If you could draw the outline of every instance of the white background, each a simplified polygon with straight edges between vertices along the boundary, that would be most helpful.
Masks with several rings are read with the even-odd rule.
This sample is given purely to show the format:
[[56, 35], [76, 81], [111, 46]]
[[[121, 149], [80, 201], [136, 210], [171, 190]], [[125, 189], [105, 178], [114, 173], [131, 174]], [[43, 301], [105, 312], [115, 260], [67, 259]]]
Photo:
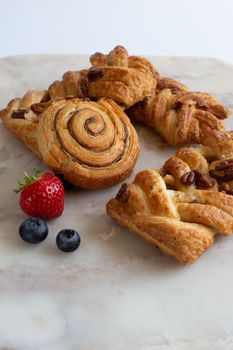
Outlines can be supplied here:
[[134, 54], [204, 56], [220, 58], [233, 63], [233, 0], [227, 0], [108, 0], [75, 0], [0, 0], [0, 57], [19, 54], [36, 53], [93, 53], [97, 51], [108, 51], [116, 45], [121, 44], [126, 46], [129, 52]]

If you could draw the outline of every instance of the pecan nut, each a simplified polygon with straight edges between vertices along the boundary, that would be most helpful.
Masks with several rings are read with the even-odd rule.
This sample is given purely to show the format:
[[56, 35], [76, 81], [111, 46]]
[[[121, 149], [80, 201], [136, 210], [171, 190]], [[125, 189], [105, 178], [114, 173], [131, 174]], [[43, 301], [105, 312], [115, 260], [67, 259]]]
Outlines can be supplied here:
[[226, 170], [232, 168], [233, 168], [233, 159], [230, 159], [222, 161], [216, 165], [215, 169], [218, 170]]
[[217, 164], [213, 170], [212, 168], [209, 172], [212, 177], [220, 181], [228, 181], [233, 180], [233, 159], [227, 159]]
[[188, 186], [192, 185], [195, 181], [195, 173], [193, 171], [189, 171], [185, 173], [181, 176], [180, 181], [183, 185], [187, 185]]
[[47, 103], [48, 102], [42, 102], [38, 103], [35, 103], [31, 105], [31, 109], [34, 113], [39, 114], [40, 114], [45, 110]]
[[16, 119], [24, 119], [25, 117], [25, 115], [26, 111], [24, 110], [19, 111], [21, 110], [17, 111], [16, 111], [12, 113], [11, 118]]
[[119, 201], [124, 203], [127, 202], [130, 194], [130, 190], [128, 185], [127, 183], [123, 183], [115, 198]]
[[202, 173], [198, 170], [194, 170], [195, 174], [195, 183], [198, 189], [199, 188], [210, 188], [214, 186], [215, 182], [215, 180], [211, 178], [207, 175]]

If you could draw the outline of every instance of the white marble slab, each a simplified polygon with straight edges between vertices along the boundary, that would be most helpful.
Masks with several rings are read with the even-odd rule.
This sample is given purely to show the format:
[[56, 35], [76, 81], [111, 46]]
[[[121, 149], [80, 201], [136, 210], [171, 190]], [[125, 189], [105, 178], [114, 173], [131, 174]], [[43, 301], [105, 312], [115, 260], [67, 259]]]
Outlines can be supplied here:
[[[50, 234], [47, 240], [40, 245], [32, 246], [26, 244], [18, 236], [18, 225], [25, 217], [19, 208], [17, 196], [12, 190], [25, 169], [30, 172], [35, 166], [46, 167], [0, 124], [0, 322], [0, 349], [15, 350], [197, 350], [233, 350], [233, 304], [232, 300], [233, 280], [232, 276], [233, 262], [233, 237], [217, 239], [216, 244], [194, 264], [186, 267], [180, 266], [172, 259], [163, 255], [139, 238], [116, 225], [105, 213], [105, 202], [116, 194], [119, 185], [108, 189], [93, 191], [77, 190], [67, 193], [64, 213], [60, 219], [49, 222]], [[11, 57], [0, 60], [0, 109], [12, 98], [21, 95], [29, 88], [44, 88], [66, 70], [88, 67], [88, 60], [86, 56], [44, 55]], [[174, 77], [196, 90], [212, 92], [233, 109], [233, 67], [214, 59], [167, 57], [151, 57], [152, 61], [163, 75]], [[155, 134], [142, 126], [138, 131], [142, 151], [133, 175], [140, 170], [153, 167], [160, 167], [164, 159], [174, 152], [174, 148], [162, 147]], [[56, 234], [61, 228], [74, 227], [81, 233], [82, 241], [80, 249], [72, 254], [65, 254], [57, 250], [55, 243]], [[228, 128], [233, 128], [233, 119], [226, 121]]]

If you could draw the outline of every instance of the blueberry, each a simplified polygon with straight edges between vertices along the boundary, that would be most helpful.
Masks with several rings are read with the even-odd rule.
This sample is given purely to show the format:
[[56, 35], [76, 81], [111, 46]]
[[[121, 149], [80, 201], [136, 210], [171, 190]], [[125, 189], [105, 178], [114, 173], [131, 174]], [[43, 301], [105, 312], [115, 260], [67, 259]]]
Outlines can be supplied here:
[[59, 249], [65, 252], [72, 252], [76, 250], [79, 247], [81, 240], [80, 236], [78, 232], [72, 229], [63, 229], [63, 230], [59, 232], [56, 238], [56, 243]]
[[38, 218], [28, 218], [21, 223], [19, 229], [19, 233], [22, 239], [28, 243], [34, 244], [35, 243], [39, 243], [45, 240], [48, 235], [48, 227], [46, 223], [42, 220]]

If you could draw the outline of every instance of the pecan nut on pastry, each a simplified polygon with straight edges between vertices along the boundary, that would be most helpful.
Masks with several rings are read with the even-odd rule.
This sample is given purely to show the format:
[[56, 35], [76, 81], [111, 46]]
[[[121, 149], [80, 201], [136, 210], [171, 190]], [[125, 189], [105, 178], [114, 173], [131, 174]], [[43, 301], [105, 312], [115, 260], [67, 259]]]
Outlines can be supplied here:
[[97, 98], [106, 97], [111, 98], [124, 107], [129, 107], [137, 102], [142, 100], [149, 94], [155, 90], [158, 77], [159, 76], [149, 61], [145, 58], [137, 56], [129, 56], [127, 50], [121, 46], [117, 46], [106, 55], [98, 52], [91, 56], [90, 59], [92, 66], [88, 72], [88, 96], [92, 98]]
[[[109, 99], [103, 99], [98, 102], [93, 102], [76, 99], [53, 101], [44, 111], [40, 117], [36, 119], [22, 118], [19, 119], [11, 118], [10, 130], [24, 143], [40, 157], [55, 173], [63, 175], [65, 180], [74, 185], [86, 188], [98, 188], [112, 185], [121, 181], [131, 174], [138, 156], [139, 150], [138, 140], [136, 132], [129, 120], [120, 107], [113, 101]], [[6, 123], [7, 128], [10, 125]]]
[[224, 126], [221, 120], [229, 116], [229, 110], [213, 97], [206, 93], [189, 91], [186, 86], [172, 79], [166, 78], [159, 78], [156, 91], [153, 94], [149, 95], [142, 101], [127, 110], [127, 114], [133, 118], [155, 129], [155, 131], [163, 137], [168, 144], [173, 145], [178, 145], [190, 143], [200, 143], [203, 134], [211, 130], [224, 130]]
[[188, 264], [193, 262], [209, 248], [213, 244], [215, 234], [218, 233], [224, 236], [230, 235], [233, 231], [233, 196], [213, 190], [202, 190], [194, 188], [186, 192], [168, 189], [164, 179], [158, 170], [146, 170], [137, 174], [134, 182], [128, 185], [126, 199], [122, 201], [118, 195], [107, 203], [107, 213], [119, 223], [131, 231], [137, 234], [150, 243], [159, 248], [162, 252], [175, 258], [182, 264]]
[[184, 191], [189, 191], [195, 188], [209, 190], [223, 191], [229, 194], [233, 194], [233, 135], [232, 131], [220, 131], [212, 130], [206, 135], [202, 141], [205, 145], [201, 147], [184, 147], [178, 150], [175, 155], [169, 158], [164, 164], [161, 170], [161, 174], [164, 176], [164, 180], [170, 189], [176, 189]]
[[21, 98], [16, 98], [10, 101], [5, 109], [0, 111], [0, 118], [3, 122], [5, 126], [30, 149], [40, 157], [40, 154], [37, 141], [35, 135], [37, 131], [39, 118], [42, 112], [50, 105], [51, 101], [47, 90], [35, 90], [37, 91], [30, 90]]

